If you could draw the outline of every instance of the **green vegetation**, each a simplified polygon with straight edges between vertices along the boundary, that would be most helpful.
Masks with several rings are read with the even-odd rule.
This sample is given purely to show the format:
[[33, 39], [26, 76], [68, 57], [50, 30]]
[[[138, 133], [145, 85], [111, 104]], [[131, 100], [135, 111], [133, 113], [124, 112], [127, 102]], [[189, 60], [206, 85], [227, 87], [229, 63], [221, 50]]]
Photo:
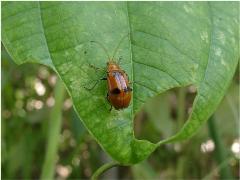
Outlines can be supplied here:
[[[39, 65], [25, 64], [17, 67], [9, 58], [3, 48], [2, 53], [2, 165], [2, 179], [8, 179], [10, 178], [19, 179], [39, 178], [43, 167], [47, 146], [50, 119], [50, 115], [53, 107], [54, 93], [54, 88], [56, 85], [56, 75], [49, 68]], [[219, 178], [221, 168], [226, 165], [231, 168], [232, 177], [239, 178], [239, 174], [238, 170], [239, 164], [237, 156], [233, 153], [231, 149], [238, 136], [237, 124], [239, 117], [237, 113], [239, 105], [238, 97], [239, 93], [239, 78], [238, 71], [224, 99], [215, 114], [215, 125], [227, 154], [227, 158], [222, 162], [215, 161], [215, 152], [211, 148], [210, 137], [207, 126], [203, 126], [200, 132], [196, 134], [193, 138], [180, 144], [170, 144], [157, 149], [147, 160], [134, 166], [124, 167], [117, 167], [110, 170], [103, 177], [108, 178], [115, 177], [121, 179], [125, 178], [136, 179], [150, 179], [162, 177], [171, 179], [182, 178], [204, 178], [208, 179]], [[57, 161], [53, 172], [55, 177], [67, 177], [68, 179], [79, 178], [84, 179], [90, 177], [96, 169], [109, 160], [101, 148], [84, 127], [74, 112], [70, 102], [69, 97], [65, 97], [63, 105], [62, 124], [60, 135], [60, 141], [57, 154]], [[150, 102], [146, 104], [144, 110], [141, 111], [135, 119], [135, 135], [139, 138], [143, 138], [155, 142], [161, 139], [168, 137], [178, 129], [178, 111], [179, 106], [176, 106], [180, 88], [167, 92], [155, 98]], [[183, 114], [187, 116], [195, 95], [194, 87], [185, 88], [186, 96], [184, 102], [185, 106]], [[40, 81], [46, 89], [44, 95], [39, 96], [35, 87]]]
[[[142, 172], [145, 178], [156, 178], [166, 171], [166, 177], [179, 178], [183, 177], [196, 178], [213, 176], [208, 169], [201, 171], [202, 164], [196, 163], [191, 156], [198, 159], [200, 154], [188, 147], [198, 147], [208, 137], [201, 131], [195, 138], [199, 140], [188, 141], [181, 144], [179, 142], [192, 136], [216, 110], [228, 89], [234, 75], [239, 59], [238, 2], [195, 2], [179, 2], [175, 3], [159, 2], [107, 2], [103, 3], [91, 2], [3, 2], [2, 7], [2, 36], [4, 45], [15, 62], [21, 64], [28, 62], [40, 63], [47, 66], [23, 65], [23, 72], [16, 69], [15, 65], [11, 64], [7, 52], [2, 53], [3, 78], [2, 82], [4, 95], [3, 106], [3, 119], [21, 119], [30, 123], [26, 132], [22, 130], [25, 126], [18, 120], [18, 126], [13, 125], [11, 139], [4, 139], [9, 136], [11, 125], [6, 121], [2, 122], [3, 146], [3, 153], [7, 156], [2, 161], [5, 166], [4, 173], [7, 178], [16, 177], [28, 178], [40, 175], [38, 171], [34, 172], [33, 165], [36, 151], [46, 152], [46, 156], [42, 176], [51, 178], [53, 174], [55, 161], [59, 164], [63, 158], [68, 166], [56, 165], [56, 171], [68, 173], [69, 178], [78, 177], [88, 177], [100, 166], [99, 147], [89, 139], [94, 138], [111, 157], [122, 165], [141, 164], [131, 167], [129, 177], [138, 177], [138, 172]], [[119, 48], [115, 58], [122, 58], [121, 66], [128, 74], [133, 84], [133, 98], [130, 106], [122, 111], [109, 111], [109, 105], [105, 98], [106, 94], [106, 83], [101, 83], [91, 91], [87, 91], [83, 86], [90, 85], [104, 75], [105, 71], [97, 71], [89, 67], [89, 63], [99, 67], [106, 67], [107, 58], [101, 47], [89, 42], [94, 39], [104, 45], [111, 55], [121, 38], [128, 35]], [[77, 116], [72, 109], [65, 114], [61, 109], [62, 102], [70, 109], [70, 98], [65, 104], [63, 85], [57, 86], [49, 80], [54, 74], [53, 70], [62, 79], [72, 100]], [[84, 169], [84, 174], [74, 174], [74, 169], [71, 164], [75, 164], [77, 168], [81, 162], [78, 156], [82, 148], [84, 149], [83, 158], [94, 160], [94, 165]], [[61, 147], [65, 135], [72, 145], [72, 152], [67, 151], [68, 156], [56, 156], [59, 139]], [[233, 102], [237, 95], [235, 93], [233, 99], [227, 101], [234, 119], [238, 121], [238, 108], [239, 102]], [[218, 129], [213, 123], [209, 127], [213, 140], [218, 142], [220, 137], [214, 138]], [[30, 135], [36, 132], [31, 129], [33, 123], [38, 123], [39, 128], [38, 139]], [[225, 177], [232, 177], [229, 168], [218, 168], [226, 173], [219, 173]], [[48, 137], [48, 149], [36, 148], [39, 142], [45, 144]], [[218, 166], [228, 155], [216, 152], [224, 158], [217, 158]], [[239, 79], [230, 87], [236, 91], [239, 87]], [[23, 133], [28, 139], [16, 141], [15, 137], [22, 138], [18, 133]], [[89, 140], [95, 148], [86, 150], [86, 144]], [[236, 137], [235, 131], [231, 130], [231, 144]], [[24, 76], [11, 76], [16, 71], [22, 72]], [[63, 135], [59, 138], [60, 126], [62, 121]], [[21, 162], [27, 159], [28, 164], [22, 168]], [[19, 156], [17, 152], [25, 152], [27, 156]], [[192, 161], [197, 164], [196, 168], [188, 164]], [[37, 168], [43, 164], [42, 158], [36, 166]], [[207, 141], [208, 146], [212, 147], [213, 141]], [[11, 148], [3, 143], [15, 144]], [[163, 165], [163, 158], [170, 164]], [[155, 171], [154, 168], [160, 168], [162, 173]], [[146, 160], [150, 155], [149, 162], [139, 163]], [[155, 163], [151, 162], [151, 157], [155, 157]], [[216, 119], [220, 121], [221, 117], [216, 114]], [[230, 153], [231, 161], [236, 161]], [[24, 75], [24, 66], [28, 69]], [[13, 161], [16, 156], [19, 161]], [[174, 158], [179, 158], [177, 164]], [[51, 91], [54, 86], [56, 92]], [[14, 68], [13, 72], [7, 69]], [[86, 132], [83, 123], [88, 130]], [[205, 153], [209, 151], [201, 150]]]

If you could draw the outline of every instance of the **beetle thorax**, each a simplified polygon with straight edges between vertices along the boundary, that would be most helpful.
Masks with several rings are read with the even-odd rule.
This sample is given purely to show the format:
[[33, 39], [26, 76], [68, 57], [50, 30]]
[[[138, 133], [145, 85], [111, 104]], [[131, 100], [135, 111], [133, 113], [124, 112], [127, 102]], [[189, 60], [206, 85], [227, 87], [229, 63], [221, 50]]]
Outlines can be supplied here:
[[107, 70], [110, 71], [116, 71], [120, 70], [120, 69], [119, 65], [115, 62], [111, 60], [112, 61], [108, 61], [107, 64]]

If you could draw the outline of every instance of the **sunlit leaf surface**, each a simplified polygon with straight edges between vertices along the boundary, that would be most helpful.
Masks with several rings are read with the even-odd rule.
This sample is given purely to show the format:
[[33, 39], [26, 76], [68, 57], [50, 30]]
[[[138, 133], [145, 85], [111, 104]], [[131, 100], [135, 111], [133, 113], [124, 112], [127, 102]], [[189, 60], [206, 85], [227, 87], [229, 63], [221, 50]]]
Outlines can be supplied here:
[[[64, 82], [74, 103], [75, 108], [84, 124], [99, 143], [114, 159], [124, 164], [136, 163], [146, 158], [157, 147], [163, 143], [185, 139], [193, 135], [210, 116], [214, 112], [224, 95], [233, 76], [239, 57], [239, 15], [238, 2], [116, 2], [2, 2], [2, 36], [4, 44], [16, 63], [33, 62], [45, 64], [54, 68]], [[134, 137], [133, 124], [133, 116], [149, 98], [175, 87], [181, 87], [191, 85], [196, 86], [198, 92], [193, 105], [192, 112], [186, 124], [176, 135], [158, 143], [154, 144], [146, 140], [138, 140]], [[97, 71], [89, 66], [89, 64], [105, 69], [108, 58], [101, 46], [89, 41], [97, 41], [104, 45], [111, 56], [120, 40], [127, 35], [114, 57], [116, 61], [121, 58], [121, 66], [128, 74], [130, 79], [133, 83], [133, 98], [130, 106], [126, 109], [119, 111], [109, 111], [110, 106], [106, 99], [106, 82], [101, 82], [91, 91], [86, 90], [84, 86], [91, 86], [97, 80], [103, 77], [107, 73], [103, 70]]]

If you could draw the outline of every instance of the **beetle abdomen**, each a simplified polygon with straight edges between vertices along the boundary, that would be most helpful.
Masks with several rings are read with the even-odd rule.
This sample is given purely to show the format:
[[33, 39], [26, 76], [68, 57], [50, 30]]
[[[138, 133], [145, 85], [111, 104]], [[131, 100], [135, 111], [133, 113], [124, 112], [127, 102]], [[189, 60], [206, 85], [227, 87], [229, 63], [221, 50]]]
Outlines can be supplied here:
[[108, 79], [108, 99], [112, 106], [114, 106], [115, 109], [122, 109], [128, 107], [131, 100], [131, 89], [128, 84], [128, 80], [126, 74], [120, 69], [118, 70], [116, 70], [108, 72], [107, 81]]

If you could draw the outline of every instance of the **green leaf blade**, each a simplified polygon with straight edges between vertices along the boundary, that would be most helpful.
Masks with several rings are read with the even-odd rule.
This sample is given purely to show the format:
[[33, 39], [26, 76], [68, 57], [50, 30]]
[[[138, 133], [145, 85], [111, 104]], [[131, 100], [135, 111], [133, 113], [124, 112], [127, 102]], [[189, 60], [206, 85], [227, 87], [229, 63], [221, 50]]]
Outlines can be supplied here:
[[4, 19], [2, 25], [2, 34], [3, 42], [6, 48], [10, 53], [10, 54], [16, 62], [18, 64], [29, 62], [40, 63], [49, 66], [53, 68], [53, 65], [49, 54], [47, 45], [43, 30], [41, 24], [41, 18], [39, 10], [39, 5], [35, 2], [30, 2], [26, 3], [22, 2], [18, 3], [12, 2], [4, 2], [2, 5], [3, 10], [2, 13], [2, 19]]
[[[235, 2], [230, 4], [214, 2], [210, 3], [204, 2], [110, 2], [27, 2], [22, 3], [13, 2], [3, 4], [3, 41], [11, 55], [17, 63], [32, 62], [39, 62], [53, 67], [64, 82], [73, 101], [75, 109], [90, 132], [104, 149], [116, 160], [123, 164], [132, 164], [144, 160], [160, 144], [189, 138], [195, 133], [214, 111], [224, 95], [236, 68], [239, 56], [239, 51], [238, 47], [239, 39], [237, 16], [239, 12]], [[145, 140], [137, 140], [134, 135], [133, 124], [134, 116], [148, 99], [172, 88], [185, 86], [193, 84], [197, 87], [198, 93], [194, 102], [192, 113], [182, 130], [174, 136], [155, 144]], [[122, 58], [121, 67], [126, 71], [133, 84], [133, 98], [129, 108], [119, 111], [109, 111], [110, 107], [106, 99], [106, 82], [100, 82], [93, 90], [89, 91], [84, 87], [93, 85], [95, 81], [106, 75], [106, 71], [96, 71], [89, 66], [89, 64], [106, 69], [107, 55], [101, 46], [89, 41], [97, 41], [104, 45], [111, 57], [120, 40], [127, 35], [120, 47], [114, 59]], [[24, 21], [23, 26], [10, 30], [17, 21]], [[24, 41], [18, 40], [19, 36], [30, 30]], [[35, 7], [34, 13], [26, 7]], [[12, 12], [17, 13], [16, 18], [10, 16]], [[33, 35], [35, 31], [39, 32], [39, 37]], [[9, 8], [14, 9], [9, 13]], [[26, 11], [21, 13], [25, 7]], [[32, 23], [30, 16], [34, 19]], [[223, 35], [225, 39], [223, 45]]]
[[[209, 37], [210, 44], [209, 45], [208, 58], [208, 62], [206, 65], [205, 72], [202, 79], [199, 83], [198, 93], [195, 99], [193, 109], [188, 121], [183, 128], [177, 135], [170, 139], [174, 141], [187, 138], [193, 135], [210, 116], [214, 112], [224, 96], [224, 95], [228, 88], [237, 66], [239, 53], [238, 47], [239, 45], [239, 39], [238, 32], [236, 26], [239, 23], [237, 17], [238, 13], [238, 9], [235, 3], [228, 4], [228, 8], [226, 8], [226, 3], [208, 3], [209, 11], [209, 17], [211, 20], [212, 31]], [[222, 12], [227, 13], [222, 15]]]

